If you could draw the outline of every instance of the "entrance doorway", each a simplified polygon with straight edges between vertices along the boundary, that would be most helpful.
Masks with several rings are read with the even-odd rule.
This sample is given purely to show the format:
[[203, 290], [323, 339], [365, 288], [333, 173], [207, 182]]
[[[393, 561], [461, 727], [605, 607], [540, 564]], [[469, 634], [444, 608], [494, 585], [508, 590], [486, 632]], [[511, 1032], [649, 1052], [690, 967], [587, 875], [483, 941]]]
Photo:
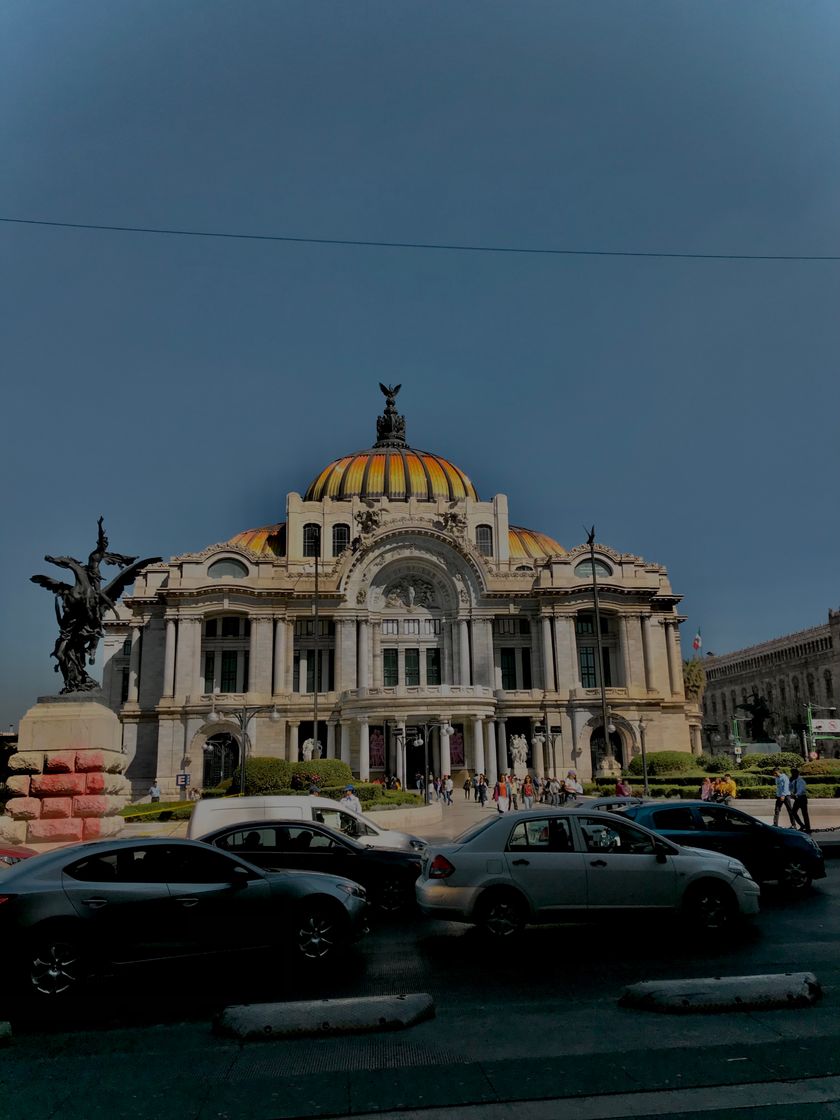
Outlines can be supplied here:
[[227, 779], [232, 778], [239, 762], [239, 746], [235, 738], [228, 732], [222, 732], [209, 737], [203, 746], [203, 763], [202, 788], [214, 788]]
[[[593, 773], [599, 768], [601, 761], [606, 754], [603, 727], [599, 726], [593, 730], [590, 743]], [[622, 738], [616, 730], [610, 733], [609, 739], [612, 755], [623, 770], [626, 765], [624, 747]]]

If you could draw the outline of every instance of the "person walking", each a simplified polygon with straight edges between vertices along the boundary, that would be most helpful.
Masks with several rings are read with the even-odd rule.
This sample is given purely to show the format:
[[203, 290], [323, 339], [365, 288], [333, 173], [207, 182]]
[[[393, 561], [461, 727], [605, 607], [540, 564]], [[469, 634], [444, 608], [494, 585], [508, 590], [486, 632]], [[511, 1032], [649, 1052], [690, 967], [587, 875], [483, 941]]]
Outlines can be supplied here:
[[530, 776], [526, 776], [523, 782], [521, 792], [524, 805], [526, 810], [530, 810], [533, 807], [535, 794], [535, 787]]
[[488, 791], [486, 775], [482, 774], [479, 777], [477, 789], [478, 793], [478, 798], [481, 808], [487, 803]]
[[356, 793], [353, 785], [347, 785], [341, 798], [338, 803], [345, 809], [356, 814], [361, 814], [361, 803]]
[[807, 783], [797, 768], [793, 768], [790, 774], [790, 792], [793, 803], [792, 819], [793, 827], [797, 827], [802, 831], [811, 834], [811, 827], [808, 808]]
[[464, 796], [465, 800], [469, 801], [473, 783], [469, 776], [467, 776], [464, 781], [463, 786]]
[[506, 775], [500, 775], [498, 780], [494, 788], [493, 798], [496, 803], [497, 811], [501, 814], [510, 810], [510, 793]]
[[777, 766], [772, 772], [775, 783], [775, 791], [776, 795], [773, 824], [778, 827], [781, 808], [784, 804], [789, 818], [791, 827], [796, 827], [794, 816], [793, 805], [790, 795], [790, 778]]
[[480, 779], [480, 775], [476, 773], [473, 775], [472, 782], [472, 786], [474, 798], [475, 802], [479, 800], [479, 794], [478, 792]]
[[454, 782], [450, 774], [446, 775], [443, 788], [444, 788], [445, 802], [448, 805], [452, 805], [452, 796], [454, 788]]
[[702, 782], [699, 791], [699, 798], [703, 801], [708, 801], [712, 800], [714, 788], [714, 784], [712, 780], [709, 776], [705, 776]]

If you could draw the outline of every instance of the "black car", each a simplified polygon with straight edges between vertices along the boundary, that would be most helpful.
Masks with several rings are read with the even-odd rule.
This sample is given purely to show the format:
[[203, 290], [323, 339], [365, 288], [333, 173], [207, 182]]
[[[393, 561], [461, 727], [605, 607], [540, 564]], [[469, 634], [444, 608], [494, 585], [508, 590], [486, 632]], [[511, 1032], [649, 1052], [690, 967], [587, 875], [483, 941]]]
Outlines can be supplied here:
[[5, 871], [0, 879], [0, 940], [6, 960], [15, 964], [9, 976], [18, 996], [56, 1005], [74, 997], [90, 975], [122, 966], [222, 953], [284, 950], [295, 968], [308, 962], [326, 963], [365, 929], [367, 902], [364, 889], [354, 882], [333, 876], [290, 871], [273, 875], [195, 841], [157, 838], [141, 840], [110, 840], [67, 846], [23, 861]]
[[356, 881], [367, 889], [372, 905], [385, 912], [393, 912], [414, 906], [414, 888], [421, 869], [421, 857], [415, 851], [367, 846], [326, 825], [296, 820], [267, 821], [263, 819], [220, 828], [202, 837], [201, 841], [236, 855], [266, 870], [275, 870], [291, 868], [326, 872]]
[[811, 837], [800, 832], [767, 824], [732, 806], [698, 801], [677, 801], [673, 802], [652, 802], [625, 808], [623, 815], [663, 835], [679, 845], [716, 850], [740, 859], [758, 882], [775, 881], [791, 891], [801, 891], [809, 887], [813, 880], [825, 877], [824, 859], [820, 848]]

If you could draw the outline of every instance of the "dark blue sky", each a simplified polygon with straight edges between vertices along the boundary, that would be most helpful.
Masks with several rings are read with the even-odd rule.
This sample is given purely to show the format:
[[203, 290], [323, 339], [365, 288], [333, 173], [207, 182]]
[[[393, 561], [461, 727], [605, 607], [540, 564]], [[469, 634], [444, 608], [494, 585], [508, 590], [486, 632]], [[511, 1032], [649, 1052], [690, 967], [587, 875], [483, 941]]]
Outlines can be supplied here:
[[[173, 555], [283, 517], [285, 492], [303, 489], [326, 461], [373, 442], [380, 380], [404, 383], [399, 400], [413, 445], [449, 456], [472, 477], [482, 497], [507, 492], [513, 521], [575, 545], [593, 520], [603, 542], [667, 565], [686, 612], [685, 646], [701, 624], [706, 648], [720, 652], [823, 621], [837, 605], [840, 263], [690, 261], [500, 255], [210, 240], [1, 225], [4, 474], [0, 727], [58, 684], [49, 664], [55, 626], [49, 595], [27, 581], [48, 552], [86, 556], [101, 512], [117, 551]], [[771, 0], [476, 2], [185, 0], [8, 1], [0, 9], [0, 216], [300, 236], [600, 249], [752, 254], [840, 254], [840, 9], [835, 0], [775, 3]]]

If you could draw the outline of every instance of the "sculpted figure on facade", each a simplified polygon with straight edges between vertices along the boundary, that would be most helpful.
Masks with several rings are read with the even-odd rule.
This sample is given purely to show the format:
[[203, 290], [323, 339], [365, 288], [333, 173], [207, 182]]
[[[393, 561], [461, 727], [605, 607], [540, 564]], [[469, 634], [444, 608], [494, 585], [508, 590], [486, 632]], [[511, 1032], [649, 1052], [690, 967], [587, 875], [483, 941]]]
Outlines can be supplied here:
[[403, 577], [392, 584], [388, 589], [385, 596], [386, 605], [392, 607], [404, 606], [411, 610], [415, 606], [430, 607], [434, 605], [435, 599], [433, 586], [429, 581], [415, 577]]
[[454, 510], [448, 510], [443, 514], [441, 519], [444, 531], [460, 537], [466, 533], [467, 525], [466, 519], [464, 515]]
[[514, 735], [511, 739], [511, 754], [515, 765], [525, 766], [527, 762], [527, 755], [528, 751], [527, 742], [524, 736], [520, 734]]

